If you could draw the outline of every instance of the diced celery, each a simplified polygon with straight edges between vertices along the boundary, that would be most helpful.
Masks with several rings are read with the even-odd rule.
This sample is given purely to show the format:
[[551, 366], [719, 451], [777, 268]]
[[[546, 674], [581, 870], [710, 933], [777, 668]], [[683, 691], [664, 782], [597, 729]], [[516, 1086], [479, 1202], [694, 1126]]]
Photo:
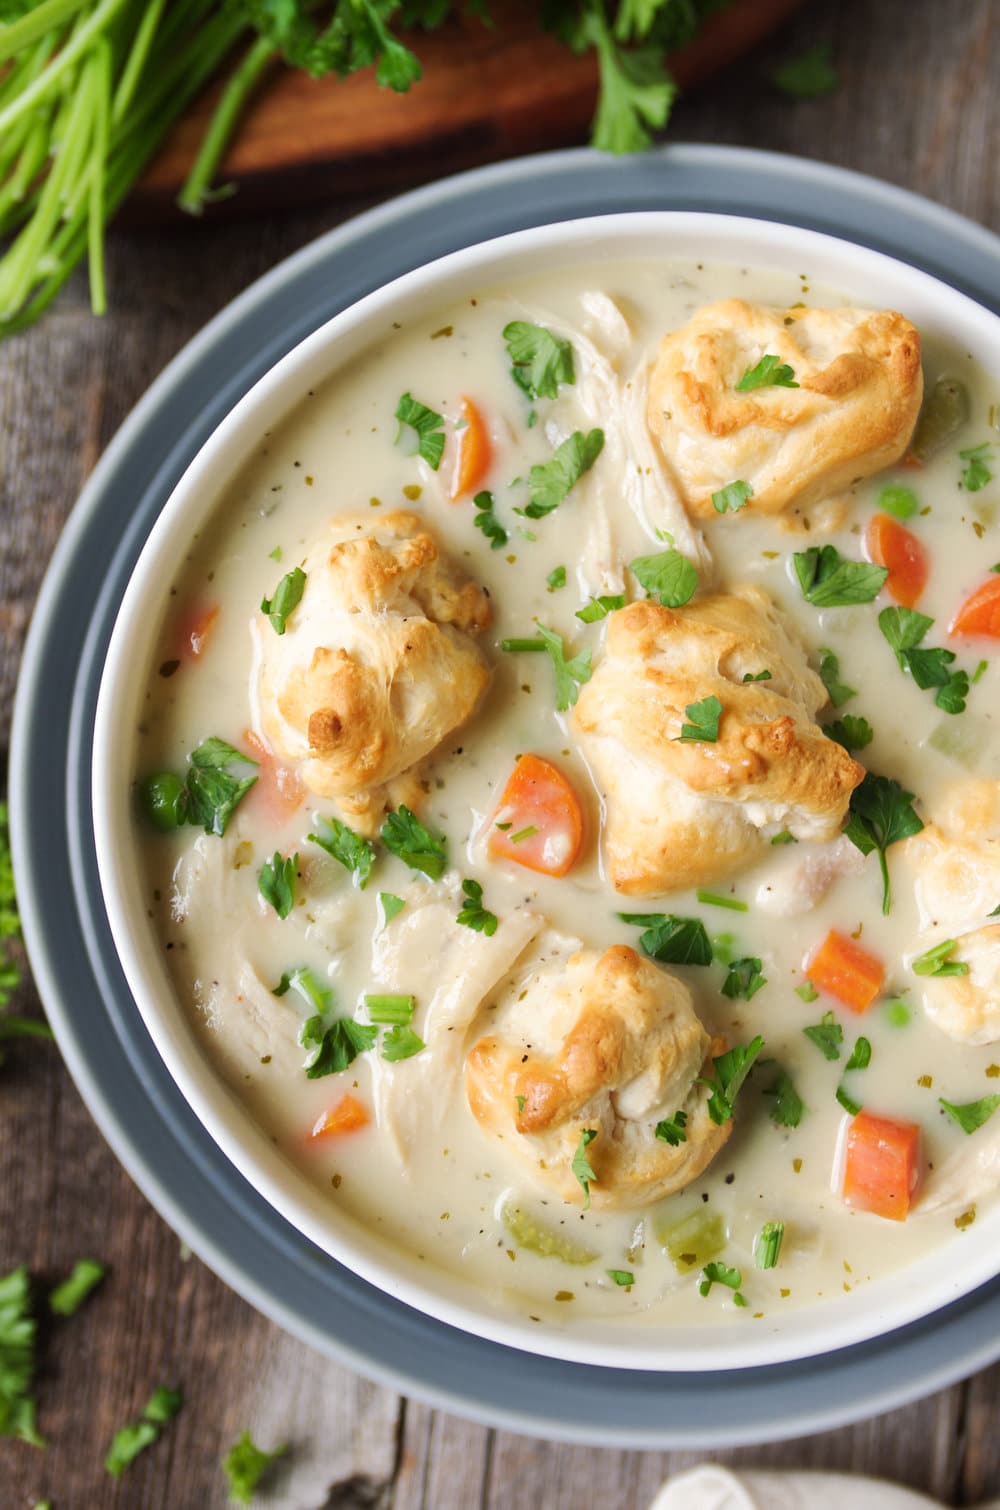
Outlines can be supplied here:
[[521, 1207], [509, 1204], [504, 1206], [502, 1213], [502, 1223], [517, 1245], [545, 1257], [552, 1257], [573, 1265], [585, 1265], [595, 1261], [597, 1254], [576, 1243], [571, 1239], [539, 1222]]
[[949, 717], [936, 726], [927, 739], [927, 744], [935, 750], [971, 770], [977, 767], [984, 750], [988, 746], [989, 732], [983, 729], [980, 722], [967, 714], [961, 718]]
[[662, 1212], [653, 1218], [653, 1232], [657, 1242], [663, 1247], [679, 1272], [683, 1273], [702, 1266], [723, 1251], [727, 1241], [727, 1233], [725, 1223], [719, 1214], [696, 1209], [678, 1221], [669, 1220], [666, 1212]]
[[930, 393], [926, 394], [910, 449], [918, 461], [925, 462], [942, 449], [970, 417], [971, 407], [968, 390], [962, 380], [952, 377], [943, 377], [938, 379]]

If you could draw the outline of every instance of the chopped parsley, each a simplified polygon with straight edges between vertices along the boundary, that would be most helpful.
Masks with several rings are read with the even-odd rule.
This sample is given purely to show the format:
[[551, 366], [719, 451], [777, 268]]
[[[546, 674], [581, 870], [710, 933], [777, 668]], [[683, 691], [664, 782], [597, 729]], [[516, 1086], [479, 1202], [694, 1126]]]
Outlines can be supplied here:
[[912, 806], [914, 794], [906, 791], [895, 780], [867, 772], [861, 784], [851, 794], [849, 819], [844, 831], [847, 836], [865, 856], [877, 850], [883, 885], [882, 914], [890, 913], [891, 895], [886, 851], [893, 844], [921, 831], [925, 827]]
[[590, 1186], [597, 1178], [587, 1156], [587, 1149], [589, 1145], [597, 1136], [597, 1131], [593, 1129], [582, 1129], [578, 1145], [571, 1163], [572, 1172], [582, 1187], [585, 1196], [584, 1211], [590, 1208]]
[[398, 442], [406, 426], [415, 433], [417, 442], [415, 451], [435, 472], [439, 468], [445, 446], [444, 417], [416, 400], [407, 392], [400, 398], [395, 414], [399, 427], [396, 438]]
[[911, 518], [919, 512], [920, 506], [917, 496], [908, 486], [893, 484], [881, 488], [878, 498], [878, 505], [881, 510], [900, 520]]
[[238, 804], [255, 783], [258, 776], [244, 774], [249, 768], [256, 772], [258, 763], [218, 737], [209, 737], [192, 752], [184, 790], [183, 809], [185, 821], [203, 827], [206, 833], [218, 836], [224, 835], [230, 817]]
[[771, 1099], [769, 1114], [772, 1121], [779, 1126], [793, 1128], [797, 1127], [801, 1120], [805, 1107], [788, 1072], [780, 1066], [776, 1066], [775, 1073], [769, 1085], [764, 1088], [763, 1094]]
[[565, 711], [576, 703], [579, 693], [579, 686], [589, 681], [592, 673], [591, 665], [592, 651], [590, 646], [575, 656], [567, 659], [562, 637], [536, 620], [539, 635], [552, 661], [555, 672], [557, 711]]
[[440, 879], [447, 865], [446, 838], [427, 829], [404, 804], [388, 815], [381, 830], [381, 840], [389, 850], [412, 869], [425, 873], [433, 882]]
[[757, 1268], [767, 1270], [777, 1266], [783, 1241], [785, 1229], [784, 1221], [776, 1220], [765, 1222], [757, 1238], [754, 1250], [754, 1261]]
[[809, 100], [822, 97], [835, 91], [840, 83], [839, 73], [832, 61], [832, 50], [829, 43], [821, 43], [779, 67], [771, 76], [772, 82], [781, 92], [800, 100]]
[[827, 1060], [834, 1061], [839, 1059], [844, 1036], [842, 1027], [836, 1020], [833, 1011], [828, 1011], [823, 1014], [820, 1024], [807, 1026], [802, 1030], [804, 1034], [820, 1051]]
[[300, 1043], [310, 1054], [305, 1065], [307, 1078], [315, 1079], [346, 1070], [358, 1055], [372, 1048], [377, 1036], [377, 1028], [373, 1025], [358, 1023], [353, 1018], [341, 1017], [324, 1027], [324, 1017], [318, 1015], [308, 1019], [300, 1032]]
[[676, 549], [670, 548], [660, 553], [636, 558], [629, 563], [629, 569], [650, 598], [666, 607], [681, 607], [689, 601], [699, 586], [698, 574], [693, 565]]
[[257, 1447], [248, 1431], [244, 1431], [222, 1461], [222, 1467], [227, 1479], [230, 1501], [249, 1506], [262, 1478], [273, 1463], [288, 1451], [288, 1444], [282, 1444], [269, 1453]]
[[407, 1026], [411, 1023], [416, 1004], [414, 996], [402, 994], [371, 994], [364, 997], [365, 1005], [372, 1023], [393, 1026]]
[[339, 819], [320, 816], [319, 823], [327, 830], [326, 834], [309, 833], [308, 839], [317, 845], [351, 873], [354, 884], [363, 891], [367, 884], [376, 855], [374, 844], [354, 831]]
[[546, 576], [547, 590], [551, 592], [561, 589], [566, 585], [567, 577], [567, 571], [565, 565], [558, 565]]
[[[534, 837], [538, 832], [537, 826], [533, 825], [529, 825], [510, 835], [510, 844], [517, 844], [523, 842], [529, 838]], [[512, 825], [505, 825], [497, 824], [497, 828], [508, 828]]]
[[576, 617], [585, 623], [591, 623], [599, 621], [612, 612], [625, 606], [625, 594], [619, 595], [601, 595], [591, 598], [586, 606], [576, 611]]
[[497, 916], [483, 906], [483, 889], [480, 883], [470, 878], [462, 881], [464, 900], [455, 920], [460, 924], [491, 937], [496, 933], [498, 922]]
[[799, 388], [793, 369], [789, 365], [782, 363], [780, 357], [774, 354], [765, 354], [756, 365], [745, 370], [736, 387], [737, 392], [747, 392], [770, 386], [778, 386], [788, 388]]
[[859, 1036], [854, 1045], [845, 1067], [845, 1073], [850, 1071], [864, 1069], [870, 1064], [872, 1052], [870, 1041], [865, 1036]]
[[83, 1259], [76, 1262], [68, 1278], [52, 1290], [49, 1296], [49, 1308], [54, 1314], [66, 1317], [74, 1315], [89, 1295], [102, 1281], [106, 1272], [105, 1266], [93, 1259]]
[[378, 898], [382, 913], [383, 926], [387, 925], [402, 911], [406, 904], [402, 898], [390, 893], [380, 892]]
[[617, 1285], [623, 1287], [629, 1287], [635, 1284], [633, 1272], [615, 1269], [609, 1269], [605, 1272], [611, 1280]]
[[553, 334], [548, 328], [523, 321], [511, 321], [504, 327], [502, 333], [512, 365], [511, 375], [514, 381], [530, 401], [540, 398], [557, 398], [560, 384], [573, 384], [575, 380], [573, 347], [570, 342]]
[[888, 576], [888, 569], [871, 564], [843, 558], [833, 545], [824, 545], [793, 554], [793, 564], [803, 598], [813, 606], [819, 608], [856, 605], [873, 601], [879, 594]]
[[764, 1039], [758, 1034], [748, 1045], [738, 1045], [712, 1060], [715, 1073], [714, 1078], [700, 1078], [697, 1082], [709, 1088], [708, 1112], [711, 1118], [717, 1125], [722, 1125], [732, 1117], [734, 1103], [739, 1091], [764, 1045]]
[[750, 909], [747, 903], [734, 897], [716, 894], [699, 888], [696, 892], [696, 898], [701, 903], [739, 912], [746, 912]]
[[874, 735], [871, 726], [865, 718], [848, 714], [825, 727], [824, 731], [829, 738], [839, 744], [848, 752], [864, 749], [872, 742]]
[[765, 669], [755, 673], [745, 673], [742, 678], [742, 684], [749, 684], [772, 680], [772, 674], [770, 670]]
[[288, 618], [301, 601], [306, 581], [306, 574], [300, 567], [295, 567], [280, 580], [271, 598], [264, 597], [261, 602], [261, 611], [268, 616], [273, 629], [280, 636], [284, 635]]
[[732, 961], [729, 965], [726, 977], [721, 987], [722, 994], [728, 998], [749, 1000], [768, 982], [762, 973], [762, 960], [756, 957], [745, 957]]
[[713, 694], [701, 701], [688, 705], [685, 709], [686, 718], [690, 721], [682, 724], [679, 739], [690, 742], [715, 742], [718, 738], [719, 722], [723, 707], [721, 701]]
[[821, 648], [819, 652], [820, 658], [819, 673], [834, 708], [838, 708], [845, 702], [856, 695], [856, 690], [839, 680], [839, 658], [828, 648]]
[[947, 1113], [962, 1129], [969, 1136], [987, 1122], [1000, 1105], [1000, 1094], [993, 1094], [971, 1103], [959, 1104], [951, 1103], [941, 1097], [938, 1102]]
[[795, 993], [802, 1000], [807, 1003], [812, 1002], [818, 999], [818, 993], [811, 981], [807, 979], [803, 984], [795, 988]]
[[640, 947], [646, 955], [662, 963], [690, 964], [706, 966], [711, 964], [713, 956], [712, 946], [703, 923], [700, 919], [660, 914], [633, 914], [619, 913], [618, 916], [623, 922], [646, 929], [639, 938]]
[[841, 1082], [836, 1091], [836, 1098], [838, 1102], [846, 1112], [853, 1117], [858, 1115], [862, 1109], [862, 1104], [854, 1100], [847, 1091]]
[[912, 961], [911, 968], [918, 976], [940, 977], [945, 976], [968, 976], [970, 968], [968, 963], [951, 959], [960, 944], [954, 939], [946, 939], [917, 957]]
[[699, 1285], [699, 1293], [703, 1298], [708, 1296], [714, 1284], [720, 1284], [734, 1291], [733, 1302], [741, 1306], [746, 1306], [745, 1297], [739, 1292], [743, 1281], [741, 1271], [737, 1268], [728, 1266], [720, 1261], [713, 1261], [706, 1264], [702, 1271], [703, 1277]]
[[937, 688], [935, 703], [947, 713], [956, 714], [964, 711], [970, 683], [968, 673], [950, 669], [955, 660], [955, 653], [942, 647], [930, 648], [922, 647], [922, 642], [935, 620], [912, 609], [896, 607], [884, 609], [879, 615], [880, 630], [894, 652], [901, 669], [909, 673], [920, 689]]
[[604, 446], [604, 432], [595, 428], [587, 433], [576, 431], [560, 444], [549, 461], [531, 466], [528, 481], [530, 500], [523, 512], [526, 517], [536, 519], [546, 516], [561, 504], [581, 477], [593, 466]]
[[962, 483], [967, 491], [975, 492], [980, 490], [991, 481], [993, 475], [987, 464], [994, 459], [991, 443], [985, 442], [977, 446], [960, 451], [959, 456], [967, 464], [962, 470]]
[[744, 480], [737, 480], [712, 493], [711, 498], [713, 507], [717, 513], [721, 514], [739, 512], [754, 494], [754, 488]]
[[30, 1392], [36, 1365], [36, 1324], [32, 1311], [30, 1278], [26, 1267], [21, 1266], [0, 1279], [0, 1436], [11, 1436], [38, 1447], [46, 1445], [36, 1426], [36, 1403]]
[[382, 1038], [381, 1050], [382, 1058], [388, 1062], [393, 1063], [413, 1057], [427, 1046], [409, 1026], [393, 1026]]
[[278, 997], [284, 996], [291, 988], [312, 1008], [315, 1013], [322, 1014], [328, 1011], [333, 1000], [332, 988], [325, 986], [310, 968], [304, 966], [283, 972], [278, 985], [272, 988], [272, 994]]
[[675, 1147], [687, 1141], [687, 1136], [685, 1130], [688, 1118], [686, 1111], [678, 1110], [673, 1116], [663, 1119], [656, 1124], [654, 1135], [657, 1139]]
[[155, 1443], [159, 1438], [165, 1425], [177, 1415], [183, 1403], [182, 1392], [161, 1387], [155, 1391], [145, 1407], [139, 1420], [123, 1427], [115, 1434], [104, 1462], [105, 1470], [113, 1477], [119, 1477], [141, 1452]]
[[276, 850], [273, 857], [260, 868], [258, 884], [260, 894], [283, 921], [288, 917], [294, 904], [298, 854], [284, 858]]
[[496, 550], [503, 548], [509, 540], [509, 533], [496, 516], [494, 495], [486, 489], [474, 495], [473, 502], [476, 512], [473, 519], [474, 527], [480, 530], [490, 543], [491, 549]]

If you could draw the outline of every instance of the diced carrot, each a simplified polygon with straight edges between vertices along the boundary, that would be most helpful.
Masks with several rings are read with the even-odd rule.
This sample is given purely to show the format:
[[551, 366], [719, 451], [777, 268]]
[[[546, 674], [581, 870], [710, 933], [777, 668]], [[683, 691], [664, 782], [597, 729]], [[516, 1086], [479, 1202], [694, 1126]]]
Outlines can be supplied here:
[[177, 657], [181, 659], [195, 660], [204, 652], [215, 624], [220, 612], [220, 605], [216, 603], [208, 604], [196, 601], [188, 607], [178, 621], [173, 636]]
[[259, 804], [275, 822], [284, 823], [299, 809], [305, 799], [306, 789], [293, 769], [280, 763], [271, 748], [252, 730], [245, 730], [244, 741], [259, 766], [258, 779], [245, 800], [249, 803]]
[[856, 1013], [863, 1013], [881, 993], [885, 977], [885, 968], [882, 962], [848, 937], [832, 929], [807, 965], [806, 973], [815, 987], [835, 997], [843, 1004]]
[[568, 778], [552, 763], [534, 754], [526, 754], [519, 757], [507, 782], [499, 803], [491, 819], [487, 849], [492, 857], [512, 861], [531, 870], [557, 877], [564, 876], [577, 860], [583, 841], [584, 821], [580, 800]]
[[486, 476], [492, 460], [492, 445], [486, 424], [478, 408], [469, 398], [462, 398], [461, 409], [464, 425], [458, 432], [458, 448], [451, 492], [452, 502], [474, 493]]
[[913, 533], [887, 514], [877, 512], [869, 521], [866, 533], [866, 543], [869, 556], [875, 564], [888, 568], [889, 574], [885, 586], [896, 602], [911, 608], [917, 603], [925, 588], [929, 573], [928, 558], [923, 544]]
[[353, 1095], [346, 1093], [331, 1107], [322, 1113], [312, 1130], [311, 1137], [315, 1138], [354, 1132], [368, 1125], [370, 1118], [366, 1107]]
[[995, 574], [974, 591], [960, 608], [950, 627], [950, 634], [983, 636], [1000, 639], [1000, 574]]
[[916, 1124], [879, 1117], [862, 1110], [851, 1120], [847, 1132], [842, 1197], [846, 1205], [892, 1220], [905, 1221], [921, 1177], [921, 1128]]

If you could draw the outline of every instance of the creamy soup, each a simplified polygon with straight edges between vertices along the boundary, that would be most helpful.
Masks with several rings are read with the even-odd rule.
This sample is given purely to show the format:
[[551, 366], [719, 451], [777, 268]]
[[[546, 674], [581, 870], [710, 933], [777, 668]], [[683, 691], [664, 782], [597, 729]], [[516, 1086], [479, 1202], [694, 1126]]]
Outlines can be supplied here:
[[[948, 635], [958, 609], [1000, 563], [998, 398], [963, 351], [924, 344], [924, 386], [944, 413], [920, 466], [896, 464], [813, 508], [757, 515], [738, 494], [696, 523], [685, 516], [645, 421], [645, 375], [661, 338], [709, 302], [736, 297], [780, 309], [848, 302], [808, 279], [729, 266], [625, 264], [562, 271], [437, 310], [385, 335], [369, 355], [312, 392], [257, 448], [196, 541], [171, 591], [135, 746], [137, 791], [157, 773], [176, 772], [175, 784], [153, 786], [166, 832], [140, 820], [148, 902], [178, 996], [206, 1053], [288, 1160], [371, 1233], [478, 1286], [494, 1305], [533, 1319], [740, 1325], [850, 1290], [940, 1245], [965, 1243], [991, 1186], [990, 1095], [1000, 1090], [1000, 1045], [933, 993], [974, 983], [956, 938], [986, 924], [988, 909], [940, 926], [933, 902], [921, 901], [919, 836], [888, 844], [890, 909], [884, 914], [879, 855], [843, 837], [816, 843], [772, 822], [761, 858], [697, 889], [617, 894], [602, 862], [602, 794], [575, 729], [572, 702], [601, 663], [612, 614], [647, 592], [629, 562], [676, 551], [697, 570], [700, 592], [759, 587], [784, 614], [834, 698], [818, 713], [868, 770], [892, 780], [897, 823], [929, 825], [953, 790], [985, 792], [1000, 775], [995, 638]], [[336, 515], [386, 516], [401, 508], [421, 515], [458, 567], [487, 591], [493, 620], [478, 637], [493, 676], [475, 711], [420, 764], [418, 820], [436, 841], [428, 875], [374, 837], [368, 881], [343, 861], [345, 811], [306, 787], [300, 763], [273, 753], [262, 730], [260, 673], [269, 635], [292, 635], [308, 601], [292, 577]], [[685, 1188], [646, 1205], [600, 1190], [600, 1141], [587, 1145], [587, 1108], [576, 1119], [571, 1198], [513, 1152], [515, 1108], [506, 1140], [471, 1115], [464, 1059], [503, 1007], [575, 952], [618, 944], [661, 955], [657, 967], [683, 980], [714, 1043], [704, 1074], [724, 1092], [735, 1062], [711, 1069], [729, 1047], [749, 1056], [727, 1143]], [[546, 758], [573, 787], [584, 817], [582, 849], [563, 876], [519, 864], [511, 828], [507, 857], [488, 847], [507, 811], [500, 800], [518, 756]], [[807, 598], [811, 548], [832, 546], [849, 563], [872, 559], [870, 519], [880, 511], [917, 538], [928, 568], [918, 607], [934, 624], [895, 619], [895, 646], [878, 616], [895, 601], [885, 589], [849, 604]], [[901, 1190], [844, 1201], [845, 1147], [858, 1111], [905, 1130], [904, 1221], [876, 1213]], [[218, 756], [235, 780], [257, 778], [212, 834], [184, 818], [189, 757], [212, 736], [253, 758], [255, 767]], [[572, 484], [550, 511], [529, 508], [531, 471], [579, 431]], [[479, 418], [489, 435], [489, 461], [470, 494], [451, 500], [459, 456]], [[549, 332], [547, 371], [513, 364], [503, 332], [514, 321]], [[812, 964], [831, 932], [848, 945], [846, 988], [825, 954]], [[684, 1139], [668, 1105], [650, 1119], [649, 1137]], [[558, 872], [574, 847], [562, 831], [541, 861]], [[710, 743], [712, 711], [695, 698], [686, 716]], [[394, 417], [403, 394], [416, 401], [417, 430]], [[542, 643], [538, 624], [561, 638], [565, 670]], [[955, 654], [916, 667], [911, 652], [945, 647]], [[845, 1002], [879, 969], [864, 1009]], [[545, 834], [519, 837], [537, 855]]]

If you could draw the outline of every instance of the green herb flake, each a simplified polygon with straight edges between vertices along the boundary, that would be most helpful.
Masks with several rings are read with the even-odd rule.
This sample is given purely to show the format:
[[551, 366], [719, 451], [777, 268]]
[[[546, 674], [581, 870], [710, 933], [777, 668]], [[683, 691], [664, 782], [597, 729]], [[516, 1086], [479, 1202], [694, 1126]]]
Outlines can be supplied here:
[[787, 828], [772, 836], [769, 841], [772, 846], [782, 846], [792, 844], [798, 842], [795, 837]]
[[875, 737], [871, 726], [865, 718], [848, 714], [825, 727], [824, 731], [829, 738], [839, 744], [849, 753], [866, 748]]
[[176, 1416], [183, 1404], [182, 1392], [162, 1387], [156, 1390], [148, 1402], [139, 1420], [123, 1427], [115, 1434], [104, 1462], [105, 1470], [113, 1477], [118, 1478], [141, 1452], [155, 1443], [159, 1438], [165, 1425]]
[[779, 1220], [765, 1222], [757, 1237], [754, 1249], [754, 1263], [757, 1268], [763, 1270], [771, 1269], [777, 1267], [785, 1231], [785, 1223]]
[[406, 904], [402, 898], [390, 893], [381, 892], [377, 895], [382, 915], [382, 926], [384, 927], [390, 922], [402, 911]]
[[[510, 836], [510, 843], [514, 844], [518, 844], [537, 835], [539, 829], [534, 825], [528, 825]], [[503, 826], [497, 823], [496, 827], [500, 828]], [[508, 823], [507, 828], [512, 827]]]
[[272, 994], [278, 997], [285, 995], [292, 988], [315, 1013], [324, 1014], [330, 1009], [334, 995], [332, 988], [325, 986], [316, 974], [308, 967], [302, 966], [283, 972], [278, 985], [272, 988]]
[[719, 722], [723, 709], [722, 703], [716, 696], [711, 695], [702, 701], [688, 705], [684, 711], [689, 722], [682, 723], [679, 739], [688, 742], [716, 742], [718, 738]]
[[278, 563], [281, 562], [283, 553], [280, 545], [275, 547], [272, 551], [268, 553], [269, 559], [271, 559]]
[[556, 591], [566, 586], [567, 572], [565, 565], [561, 565], [554, 568], [546, 577], [547, 589], [550, 592]]
[[675, 1147], [687, 1141], [687, 1136], [685, 1130], [688, 1118], [686, 1111], [678, 1110], [673, 1116], [663, 1119], [656, 1124], [654, 1135], [657, 1139]]
[[526, 517], [534, 519], [545, 517], [560, 505], [583, 475], [594, 465], [604, 446], [604, 431], [593, 429], [587, 433], [576, 431], [562, 442], [548, 462], [533, 465], [530, 470], [528, 483], [530, 500], [523, 512]]
[[511, 377], [529, 400], [557, 397], [560, 385], [575, 383], [573, 347], [569, 341], [556, 336], [546, 327], [522, 321], [511, 321], [503, 329], [502, 334], [512, 366]]
[[911, 968], [916, 975], [926, 977], [964, 976], [969, 974], [970, 968], [968, 963], [951, 959], [960, 945], [955, 939], [946, 939], [917, 957], [912, 961]]
[[[827, 1011], [823, 1015], [820, 1023], [803, 1028], [803, 1033], [820, 1051], [827, 1060], [834, 1061], [839, 1059], [844, 1037], [842, 1026], [837, 1022], [832, 1011]], [[815, 991], [811, 999], [815, 999]]]
[[721, 1262], [713, 1261], [705, 1265], [702, 1272], [703, 1277], [699, 1285], [699, 1294], [704, 1297], [708, 1296], [714, 1284], [720, 1284], [738, 1292], [743, 1281], [741, 1271], [737, 1268], [728, 1266]]
[[481, 884], [471, 879], [466, 879], [461, 883], [464, 899], [462, 906], [457, 915], [456, 922], [491, 938], [496, 932], [498, 924], [498, 917], [483, 906], [483, 889]]
[[959, 456], [967, 464], [962, 470], [962, 484], [968, 492], [978, 492], [992, 480], [993, 475], [987, 464], [994, 460], [992, 446], [988, 441], [960, 451]]
[[650, 598], [666, 607], [679, 607], [685, 605], [693, 596], [699, 585], [698, 575], [693, 565], [677, 549], [671, 548], [661, 553], [636, 558], [629, 563], [629, 569]]
[[327, 832], [323, 834], [309, 833], [309, 841], [316, 844], [351, 873], [354, 884], [363, 891], [367, 885], [376, 854], [374, 844], [351, 829], [339, 819], [320, 816], [319, 822]]
[[264, 597], [261, 602], [261, 610], [269, 619], [273, 629], [280, 637], [285, 634], [288, 619], [302, 599], [307, 578], [305, 573], [300, 567], [295, 567], [280, 580], [271, 598]]
[[813, 606], [819, 608], [856, 605], [871, 602], [878, 596], [889, 574], [888, 569], [871, 564], [843, 558], [833, 545], [826, 545], [794, 553], [793, 564], [803, 598]]
[[888, 608], [879, 613], [879, 628], [895, 654], [900, 667], [911, 675], [917, 686], [923, 689], [938, 688], [935, 703], [945, 711], [954, 715], [963, 711], [970, 686], [967, 672], [950, 670], [955, 660], [955, 653], [942, 647], [924, 648], [921, 643], [934, 622], [932, 618], [907, 608]]
[[509, 541], [509, 533], [497, 517], [495, 511], [495, 499], [493, 493], [484, 490], [474, 495], [473, 502], [476, 512], [473, 519], [474, 527], [480, 530], [489, 541], [492, 550], [502, 549]]
[[297, 853], [284, 859], [276, 850], [272, 859], [264, 864], [259, 872], [258, 887], [260, 894], [282, 921], [288, 917], [294, 905], [296, 877], [299, 857]]
[[845, 1066], [845, 1072], [866, 1069], [870, 1063], [872, 1054], [871, 1042], [865, 1036], [859, 1036], [855, 1043]]
[[190, 755], [190, 766], [187, 775], [185, 813], [187, 822], [203, 827], [207, 834], [223, 837], [233, 811], [257, 780], [257, 775], [241, 774], [250, 769], [256, 771], [258, 763], [220, 738], [213, 736], [202, 742]]
[[700, 919], [661, 914], [634, 914], [618, 913], [620, 921], [645, 929], [639, 938], [640, 947], [647, 956], [661, 963], [687, 964], [706, 966], [712, 963], [713, 950], [703, 923]]
[[768, 982], [762, 973], [762, 960], [756, 957], [745, 957], [732, 961], [729, 965], [726, 977], [721, 987], [722, 994], [731, 999], [750, 1000]]
[[797, 1128], [806, 1109], [788, 1072], [782, 1066], [776, 1066], [775, 1072], [769, 1085], [764, 1088], [763, 1094], [771, 1100], [769, 1112], [770, 1118], [776, 1125], [789, 1128]]
[[566, 711], [577, 702], [580, 685], [589, 681], [592, 674], [591, 662], [592, 652], [590, 646], [572, 658], [565, 655], [563, 637], [536, 621], [539, 634], [552, 661], [555, 673], [555, 695], [557, 711]]
[[770, 670], [765, 669], [755, 673], [745, 673], [742, 678], [742, 685], [751, 684], [772, 680], [772, 674]]
[[382, 1058], [388, 1062], [393, 1063], [413, 1057], [426, 1047], [424, 1042], [409, 1026], [394, 1026], [383, 1036], [381, 1050]]
[[849, 819], [844, 831], [847, 836], [865, 856], [877, 850], [883, 885], [882, 913], [888, 915], [892, 904], [886, 851], [890, 846], [922, 830], [924, 826], [912, 806], [914, 794], [906, 791], [895, 780], [867, 772], [861, 784], [851, 794]]
[[288, 1444], [282, 1444], [270, 1452], [257, 1447], [248, 1431], [244, 1431], [222, 1461], [222, 1467], [228, 1483], [229, 1498], [233, 1503], [249, 1505], [263, 1477], [274, 1462], [288, 1452]]
[[771, 76], [773, 84], [783, 93], [799, 100], [811, 100], [831, 94], [840, 86], [840, 76], [832, 60], [832, 50], [829, 43], [821, 43], [779, 67]]
[[704, 904], [744, 913], [749, 911], [749, 904], [734, 897], [719, 895], [703, 889], [697, 889], [696, 894], [697, 900]]
[[750, 484], [742, 480], [737, 480], [712, 493], [711, 498], [713, 507], [718, 514], [723, 515], [728, 512], [735, 514], [745, 507], [748, 501], [754, 494], [754, 489]]
[[395, 412], [395, 417], [399, 425], [396, 438], [398, 442], [403, 433], [403, 428], [407, 427], [415, 433], [417, 440], [415, 451], [435, 472], [439, 468], [445, 446], [444, 417], [416, 400], [407, 391], [400, 399]]
[[358, 1055], [371, 1049], [377, 1037], [376, 1026], [356, 1022], [353, 1018], [338, 1018], [325, 1027], [322, 1017], [314, 1017], [307, 1020], [300, 1034], [300, 1044], [310, 1052], [305, 1064], [306, 1077], [312, 1080], [345, 1071]]
[[32, 1311], [31, 1281], [26, 1267], [22, 1266], [0, 1278], [0, 1435], [19, 1439], [31, 1445], [42, 1447], [46, 1445], [36, 1426], [36, 1403], [30, 1392], [36, 1366], [36, 1324]]
[[629, 1271], [614, 1269], [608, 1269], [605, 1272], [615, 1285], [625, 1288], [633, 1286], [635, 1282], [633, 1273]]
[[764, 1039], [759, 1034], [747, 1045], [738, 1045], [712, 1060], [715, 1073], [713, 1078], [699, 1078], [697, 1083], [706, 1085], [710, 1092], [708, 1107], [709, 1115], [716, 1124], [721, 1126], [732, 1117], [734, 1104], [739, 1091], [764, 1046]]
[[103, 1279], [106, 1272], [105, 1266], [94, 1259], [83, 1259], [76, 1262], [68, 1278], [49, 1293], [49, 1308], [54, 1314], [64, 1317], [73, 1316], [87, 1298]]
[[618, 595], [601, 595], [591, 598], [586, 606], [576, 611], [576, 617], [586, 624], [597, 622], [625, 605], [625, 594]]
[[853, 1117], [859, 1115], [862, 1109], [862, 1104], [854, 1100], [849, 1094], [841, 1082], [836, 1091], [836, 1099], [845, 1111]]
[[969, 1136], [987, 1122], [1000, 1105], [1000, 1095], [994, 1094], [971, 1103], [955, 1104], [939, 1097], [939, 1103], [945, 1111], [962, 1129]]
[[819, 652], [820, 659], [819, 673], [834, 708], [838, 708], [845, 702], [856, 695], [856, 690], [839, 680], [839, 658], [828, 648], [821, 648]]
[[746, 369], [736, 385], [736, 392], [748, 392], [771, 386], [790, 388], [799, 388], [793, 369], [789, 365], [782, 363], [780, 357], [774, 354], [765, 354], [755, 366]]
[[424, 873], [433, 881], [439, 881], [447, 865], [447, 846], [444, 837], [427, 829], [404, 804], [388, 815], [381, 830], [381, 839], [386, 848], [412, 869]]
[[587, 1156], [587, 1149], [590, 1144], [597, 1136], [597, 1131], [593, 1129], [582, 1129], [578, 1145], [571, 1163], [572, 1172], [582, 1187], [585, 1196], [584, 1211], [590, 1208], [590, 1186], [597, 1178]]

